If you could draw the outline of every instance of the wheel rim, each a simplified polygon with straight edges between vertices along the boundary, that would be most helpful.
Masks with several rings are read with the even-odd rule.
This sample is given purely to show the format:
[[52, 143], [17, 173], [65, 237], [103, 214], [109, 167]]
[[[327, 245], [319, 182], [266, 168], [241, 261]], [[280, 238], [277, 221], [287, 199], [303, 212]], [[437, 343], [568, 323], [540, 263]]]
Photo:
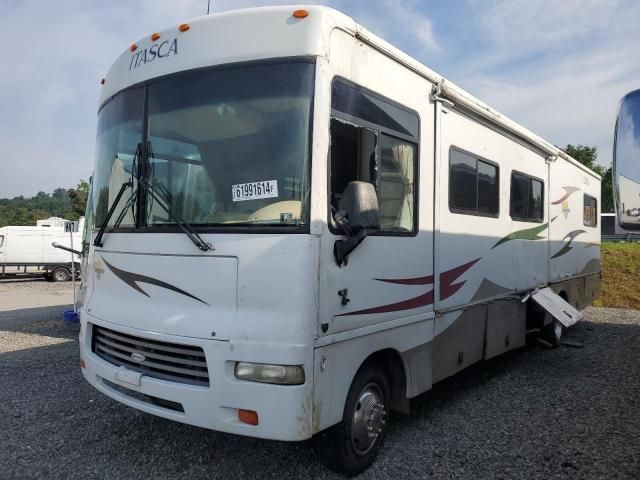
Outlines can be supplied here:
[[64, 272], [60, 271], [56, 271], [55, 274], [55, 279], [58, 281], [64, 281], [66, 278], [66, 276]]
[[386, 423], [385, 417], [386, 415], [382, 392], [379, 386], [374, 383], [370, 383], [362, 389], [354, 408], [351, 429], [351, 442], [356, 454], [363, 455], [369, 452], [374, 446], [378, 440], [383, 430]]

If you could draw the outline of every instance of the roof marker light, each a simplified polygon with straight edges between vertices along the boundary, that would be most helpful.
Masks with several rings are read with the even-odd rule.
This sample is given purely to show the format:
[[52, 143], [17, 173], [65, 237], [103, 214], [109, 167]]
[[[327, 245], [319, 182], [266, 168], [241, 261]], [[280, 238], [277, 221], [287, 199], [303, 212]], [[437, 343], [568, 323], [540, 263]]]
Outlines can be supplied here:
[[130, 51], [133, 52], [138, 48], [138, 45], [135, 43], [133, 43], [130, 47]]
[[180, 32], [185, 32], [189, 30], [190, 29], [190, 25], [185, 23], [186, 24], [181, 24], [178, 28]]
[[301, 9], [299, 10], [295, 10], [293, 13], [293, 17], [298, 18], [300, 19], [305, 18], [309, 15], [309, 12], [307, 10]]
[[153, 33], [151, 36], [151, 40], [153, 41], [157, 41], [160, 37], [160, 34], [158, 33]]

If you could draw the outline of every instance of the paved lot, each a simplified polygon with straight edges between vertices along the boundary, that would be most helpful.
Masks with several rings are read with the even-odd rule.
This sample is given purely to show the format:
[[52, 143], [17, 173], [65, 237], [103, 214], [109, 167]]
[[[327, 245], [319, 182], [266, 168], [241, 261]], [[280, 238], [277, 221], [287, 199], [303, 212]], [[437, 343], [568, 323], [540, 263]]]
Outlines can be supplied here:
[[[640, 478], [640, 312], [605, 309], [588, 309], [588, 320], [572, 329], [571, 336], [584, 341], [584, 349], [564, 347], [552, 350], [531, 346], [474, 367], [442, 383], [413, 402], [412, 416], [393, 415], [389, 434], [378, 461], [361, 478], [515, 479], [589, 479]], [[79, 478], [167, 479], [184, 478], [338, 478], [318, 464], [308, 443], [291, 444], [238, 437], [186, 426], [141, 413], [106, 398], [83, 381], [78, 366], [77, 327], [62, 324], [63, 306], [0, 311], [0, 478]], [[19, 297], [23, 287], [8, 287]]]

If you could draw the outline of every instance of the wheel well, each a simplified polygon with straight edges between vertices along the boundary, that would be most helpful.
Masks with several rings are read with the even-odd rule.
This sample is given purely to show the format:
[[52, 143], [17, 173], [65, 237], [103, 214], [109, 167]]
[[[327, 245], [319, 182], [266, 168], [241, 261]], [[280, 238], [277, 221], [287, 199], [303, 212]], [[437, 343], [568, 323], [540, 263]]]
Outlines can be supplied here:
[[569, 303], [568, 294], [563, 290], [558, 293], [558, 294], [562, 299]]
[[405, 366], [401, 356], [395, 349], [384, 349], [371, 354], [362, 364], [358, 371], [373, 364], [382, 369], [388, 379], [391, 390], [390, 395], [391, 403], [390, 408], [396, 410], [407, 413], [409, 409], [409, 400], [406, 395], [407, 387], [407, 379]]

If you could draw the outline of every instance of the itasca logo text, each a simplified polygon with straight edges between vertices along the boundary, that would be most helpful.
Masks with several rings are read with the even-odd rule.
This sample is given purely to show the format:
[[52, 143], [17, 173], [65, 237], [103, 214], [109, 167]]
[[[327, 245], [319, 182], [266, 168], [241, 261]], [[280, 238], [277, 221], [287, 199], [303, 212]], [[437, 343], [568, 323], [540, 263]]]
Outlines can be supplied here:
[[129, 70], [135, 69], [142, 65], [152, 62], [157, 58], [164, 58], [169, 56], [178, 54], [177, 38], [175, 38], [171, 41], [166, 40], [162, 42], [153, 44], [148, 48], [143, 49], [132, 56], [130, 63]]

